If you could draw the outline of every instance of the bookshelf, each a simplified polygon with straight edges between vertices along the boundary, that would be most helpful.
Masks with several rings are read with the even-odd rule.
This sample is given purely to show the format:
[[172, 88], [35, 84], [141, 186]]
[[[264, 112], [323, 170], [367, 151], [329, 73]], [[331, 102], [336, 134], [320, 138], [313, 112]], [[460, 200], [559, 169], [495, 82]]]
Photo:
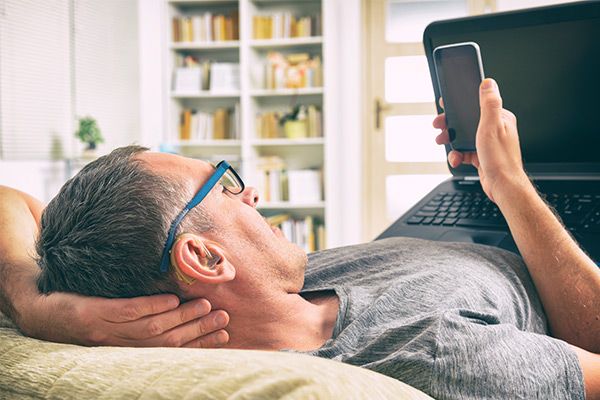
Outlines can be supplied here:
[[[187, 156], [216, 161], [226, 159], [237, 167], [247, 185], [256, 186], [260, 193], [259, 210], [265, 217], [279, 217], [285, 214], [302, 225], [309, 216], [317, 234], [317, 224], [325, 227], [318, 233], [325, 236], [321, 243], [328, 247], [340, 244], [339, 219], [334, 212], [333, 199], [341, 189], [335, 187], [337, 180], [329, 177], [334, 167], [330, 163], [332, 128], [336, 126], [326, 116], [333, 108], [328, 92], [334, 83], [335, 75], [331, 73], [327, 63], [328, 30], [323, 29], [323, 16], [330, 12], [325, 1], [317, 0], [292, 1], [285, 0], [165, 0], [165, 35], [164, 122], [162, 148]], [[174, 86], [177, 70], [188, 55], [201, 66], [204, 61], [239, 64], [239, 86], [214, 91], [202, 80], [200, 91]], [[231, 110], [237, 107], [236, 121], [238, 133], [222, 138], [206, 137], [193, 131], [188, 139], [182, 140], [181, 127], [185, 110], [193, 110], [191, 124], [195, 126], [194, 116], [200, 113], [211, 113], [223, 108]], [[206, 40], [206, 34], [200, 39], [198, 29], [207, 15], [237, 16], [239, 22], [238, 35], [227, 40]], [[312, 192], [316, 175], [305, 170], [319, 171], [319, 195], [297, 201], [289, 200], [291, 193], [298, 193], [298, 184]], [[276, 171], [265, 172], [273, 162], [284, 166]], [[273, 193], [274, 176], [279, 176], [280, 188]], [[283, 81], [278, 66], [286, 63]], [[185, 31], [181, 24], [190, 24], [192, 33]], [[268, 120], [270, 129], [267, 137], [264, 120]], [[301, 176], [310, 181], [299, 181], [297, 176]], [[283, 119], [282, 125], [272, 123]], [[300, 71], [300, 78], [293, 74]], [[297, 38], [294, 33], [304, 35]]]

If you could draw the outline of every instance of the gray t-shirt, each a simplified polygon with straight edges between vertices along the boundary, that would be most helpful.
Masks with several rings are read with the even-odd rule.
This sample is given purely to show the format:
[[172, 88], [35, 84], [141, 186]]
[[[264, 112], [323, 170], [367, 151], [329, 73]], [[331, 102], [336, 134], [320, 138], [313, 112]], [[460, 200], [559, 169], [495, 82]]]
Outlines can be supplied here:
[[392, 238], [359, 245], [333, 249], [309, 254], [304, 291], [335, 290], [341, 304], [332, 337], [321, 348], [306, 353], [372, 369], [410, 384], [437, 399], [584, 399], [583, 379], [577, 356], [565, 342], [549, 337], [546, 319], [535, 289], [521, 258], [511, 253], [491, 247], [471, 244], [434, 242], [407, 238]]

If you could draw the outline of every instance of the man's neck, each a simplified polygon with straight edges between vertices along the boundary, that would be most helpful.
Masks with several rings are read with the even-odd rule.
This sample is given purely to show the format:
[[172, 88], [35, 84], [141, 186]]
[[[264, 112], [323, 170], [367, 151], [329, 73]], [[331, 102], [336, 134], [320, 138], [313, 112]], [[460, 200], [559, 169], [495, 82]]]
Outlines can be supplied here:
[[324, 292], [312, 293], [304, 295], [284, 293], [267, 298], [260, 301], [250, 301], [236, 305], [235, 309], [228, 307], [222, 307], [230, 314], [230, 323], [226, 329], [230, 336], [230, 341], [226, 347], [235, 348], [273, 350], [290, 349], [307, 351], [321, 347], [331, 336], [336, 322], [339, 306], [338, 298], [332, 290]]

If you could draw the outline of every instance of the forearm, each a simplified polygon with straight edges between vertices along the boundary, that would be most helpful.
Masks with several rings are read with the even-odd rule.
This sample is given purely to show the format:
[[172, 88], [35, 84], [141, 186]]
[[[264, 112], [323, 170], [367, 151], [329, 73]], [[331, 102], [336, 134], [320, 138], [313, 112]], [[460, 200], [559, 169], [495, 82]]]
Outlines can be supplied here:
[[595, 264], [580, 248], [572, 238], [552, 211], [541, 198], [531, 183], [509, 184], [494, 197], [507, 221], [514, 239], [533, 279], [548, 318], [551, 331], [554, 336], [596, 353], [600, 352], [600, 272]]
[[35, 282], [38, 272], [34, 259], [35, 241], [38, 231], [39, 216], [43, 208], [41, 204], [29, 196], [15, 190], [0, 186], [0, 310], [16, 322], [21, 323], [20, 311], [27, 307], [27, 302], [39, 295]]

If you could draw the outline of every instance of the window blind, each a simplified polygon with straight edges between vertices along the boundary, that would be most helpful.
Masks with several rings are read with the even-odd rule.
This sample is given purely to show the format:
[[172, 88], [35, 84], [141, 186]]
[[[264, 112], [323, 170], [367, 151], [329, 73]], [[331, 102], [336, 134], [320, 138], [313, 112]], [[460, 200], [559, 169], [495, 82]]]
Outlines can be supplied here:
[[68, 0], [0, 0], [0, 154], [3, 159], [10, 160], [59, 158], [67, 150], [71, 127], [70, 58], [69, 49], [70, 43], [69, 4]]
[[43, 160], [75, 157], [83, 146], [73, 136], [77, 123], [76, 118], [89, 115], [97, 119], [106, 141], [102, 151], [133, 142], [139, 138], [139, 66], [137, 0], [0, 0], [0, 158], [7, 160]]

